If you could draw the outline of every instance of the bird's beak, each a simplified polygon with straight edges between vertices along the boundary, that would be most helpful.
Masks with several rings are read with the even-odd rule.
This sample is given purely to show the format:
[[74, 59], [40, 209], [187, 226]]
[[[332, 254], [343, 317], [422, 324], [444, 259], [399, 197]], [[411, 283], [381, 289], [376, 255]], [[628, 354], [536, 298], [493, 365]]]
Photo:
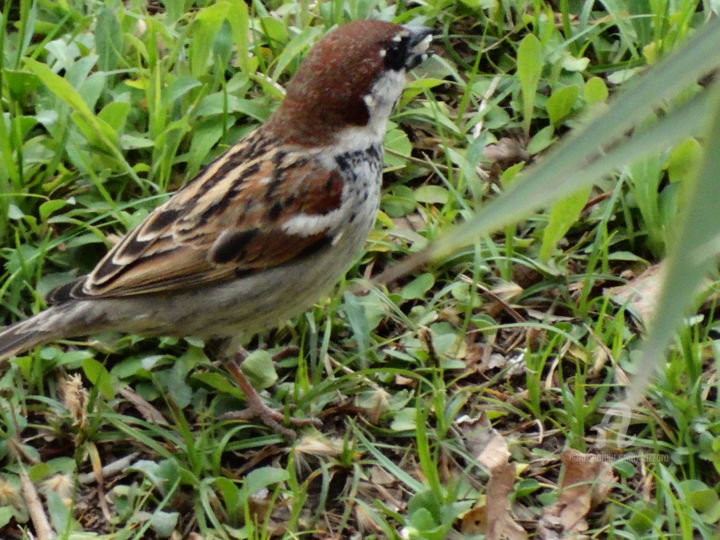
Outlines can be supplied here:
[[433, 53], [429, 49], [429, 45], [432, 39], [432, 29], [421, 26], [404, 26], [405, 30], [409, 33], [408, 46], [408, 51], [407, 60], [405, 64], [408, 70], [413, 68], [426, 60]]

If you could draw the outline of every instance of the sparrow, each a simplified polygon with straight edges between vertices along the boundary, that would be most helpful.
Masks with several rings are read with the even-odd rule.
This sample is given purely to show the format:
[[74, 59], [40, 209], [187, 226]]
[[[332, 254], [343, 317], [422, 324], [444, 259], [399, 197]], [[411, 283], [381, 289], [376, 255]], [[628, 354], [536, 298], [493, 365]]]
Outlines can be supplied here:
[[[386, 122], [406, 85], [406, 73], [429, 56], [430, 29], [365, 19], [345, 24], [331, 31], [312, 48], [288, 84], [283, 102], [267, 121], [213, 161], [119, 241], [90, 273], [49, 292], [46, 311], [0, 331], [0, 360], [19, 354], [35, 346], [64, 338], [89, 335], [109, 330], [148, 336], [192, 336], [225, 342], [223, 355], [229, 358], [242, 339], [297, 315], [330, 290], [361, 251], [374, 222], [379, 205]], [[251, 411], [277, 430], [286, 433], [278, 424], [279, 413], [265, 405], [239, 369], [232, 362], [230, 370], [247, 396]]]

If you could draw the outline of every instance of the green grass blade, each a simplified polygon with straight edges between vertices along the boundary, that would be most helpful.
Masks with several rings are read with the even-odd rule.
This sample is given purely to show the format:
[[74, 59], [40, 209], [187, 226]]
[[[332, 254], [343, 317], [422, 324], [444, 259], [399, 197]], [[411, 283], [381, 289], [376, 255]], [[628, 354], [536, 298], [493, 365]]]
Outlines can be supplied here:
[[[424, 251], [391, 269], [379, 279], [384, 280], [394, 279], [428, 258], [448, 254], [475, 241], [478, 237], [513, 223], [535, 211], [575, 191], [624, 163], [631, 162], [635, 156], [626, 151], [629, 141], [616, 146], [598, 158], [598, 151], [620, 140], [626, 131], [647, 117], [654, 109], [686, 88], [690, 83], [720, 64], [717, 52], [720, 48], [720, 19], [708, 24], [680, 50], [652, 68], [626, 91], [622, 92], [604, 114], [551, 152], [540, 164], [529, 170], [505, 192], [469, 221], [450, 230]], [[670, 138], [663, 141], [650, 135], [642, 140], [648, 151], [660, 149], [679, 138], [666, 133]], [[687, 134], [682, 121], [678, 122], [676, 128]]]
[[[702, 168], [695, 181], [687, 183], [686, 203], [678, 228], [678, 233], [668, 258], [664, 283], [647, 339], [643, 346], [637, 374], [627, 396], [627, 402], [632, 407], [638, 403], [667, 346], [694, 299], [694, 293], [720, 253], [720, 243], [718, 239], [720, 228], [717, 217], [720, 213], [720, 186], [717, 175], [720, 170], [720, 153], [716, 143], [707, 146]], [[720, 141], [720, 89], [716, 88], [708, 111], [710, 120], [705, 141]]]

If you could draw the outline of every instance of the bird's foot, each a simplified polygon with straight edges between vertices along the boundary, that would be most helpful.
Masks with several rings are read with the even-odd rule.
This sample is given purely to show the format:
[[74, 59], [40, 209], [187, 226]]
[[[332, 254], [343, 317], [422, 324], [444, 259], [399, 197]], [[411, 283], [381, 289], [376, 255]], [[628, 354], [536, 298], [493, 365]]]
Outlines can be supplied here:
[[305, 419], [297, 418], [286, 418], [282, 411], [270, 407], [264, 403], [255, 389], [236, 363], [232, 361], [227, 363], [227, 368], [245, 395], [248, 403], [247, 408], [237, 411], [229, 411], [220, 416], [220, 420], [246, 420], [257, 418], [273, 430], [288, 439], [293, 440], [297, 437], [297, 433], [292, 429], [285, 427], [280, 423], [286, 421], [294, 426], [299, 427], [310, 425], [320, 426], [321, 422], [314, 418]]

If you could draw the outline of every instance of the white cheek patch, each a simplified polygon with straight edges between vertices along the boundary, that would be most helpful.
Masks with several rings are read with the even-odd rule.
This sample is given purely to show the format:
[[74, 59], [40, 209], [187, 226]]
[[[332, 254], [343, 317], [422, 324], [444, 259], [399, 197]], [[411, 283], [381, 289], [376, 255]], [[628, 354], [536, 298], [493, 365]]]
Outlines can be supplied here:
[[392, 112], [392, 109], [395, 103], [400, 96], [406, 83], [406, 76], [404, 70], [397, 71], [391, 70], [383, 73], [375, 82], [368, 93], [363, 99], [368, 108], [370, 117], [369, 126], [376, 132], [384, 132], [386, 122]]
[[404, 71], [390, 71], [383, 74], [374, 84], [368, 94], [362, 98], [368, 108], [369, 116], [369, 121], [367, 125], [360, 127], [349, 127], [344, 129], [337, 134], [333, 143], [332, 154], [329, 158], [324, 152], [320, 156], [321, 161], [328, 167], [334, 167], [334, 156], [340, 154], [351, 151], [363, 151], [373, 145], [383, 144], [387, 121], [397, 100], [401, 94], [406, 82], [406, 77]]

